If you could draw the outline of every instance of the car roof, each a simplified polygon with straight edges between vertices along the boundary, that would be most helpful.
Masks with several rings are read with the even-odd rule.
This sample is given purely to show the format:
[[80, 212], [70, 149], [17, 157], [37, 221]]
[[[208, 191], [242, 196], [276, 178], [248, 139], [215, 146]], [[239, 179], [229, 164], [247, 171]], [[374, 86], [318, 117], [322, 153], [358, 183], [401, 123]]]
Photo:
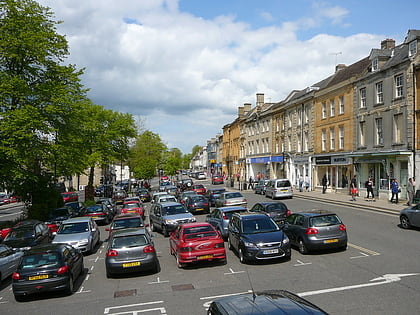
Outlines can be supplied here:
[[24, 253], [25, 256], [28, 255], [36, 253], [44, 252], [49, 251], [59, 251], [65, 248], [69, 247], [69, 245], [61, 243], [48, 243], [50, 244], [37, 245], [26, 251]]
[[246, 220], [261, 217], [266, 218], [270, 218], [265, 214], [254, 212], [238, 212], [233, 214], [236, 215], [240, 217], [241, 219], [245, 219]]
[[91, 219], [91, 217], [74, 217], [76, 218], [71, 218], [66, 220], [61, 223], [63, 224], [72, 223], [89, 222]]
[[221, 211], [226, 212], [240, 210], [246, 210], [247, 212], [247, 208], [240, 206], [227, 206], [225, 207], [220, 207], [216, 209], [219, 209]]
[[265, 206], [273, 204], [282, 204], [286, 206], [286, 204], [280, 201], [269, 201], [265, 202], [259, 202], [255, 204], [259, 204]]
[[117, 237], [130, 236], [134, 235], [143, 234], [143, 235], [147, 233], [144, 227], [140, 227], [136, 228], [129, 228], [118, 230], [114, 230], [116, 231], [112, 233], [112, 237]]
[[311, 209], [313, 210], [308, 210], [297, 212], [295, 212], [295, 214], [299, 214], [301, 215], [315, 217], [313, 216], [331, 215], [336, 215], [335, 213], [328, 210], [316, 209]]
[[135, 218], [142, 217], [138, 214], [132, 213], [127, 213], [125, 214], [119, 214], [115, 216], [113, 220], [115, 221], [116, 220], [124, 219]]
[[183, 204], [178, 202], [168, 201], [170, 202], [161, 202], [156, 204], [160, 204], [166, 206], [179, 206], [179, 205], [183, 206]]
[[205, 222], [195, 222], [193, 223], [183, 223], [182, 226], [184, 228], [190, 228], [202, 226], [213, 226], [209, 223]]

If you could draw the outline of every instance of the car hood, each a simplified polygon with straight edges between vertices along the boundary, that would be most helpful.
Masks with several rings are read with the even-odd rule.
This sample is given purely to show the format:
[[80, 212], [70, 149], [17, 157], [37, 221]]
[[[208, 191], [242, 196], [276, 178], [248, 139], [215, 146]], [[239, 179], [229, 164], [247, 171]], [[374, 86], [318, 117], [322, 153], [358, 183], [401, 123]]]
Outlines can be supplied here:
[[244, 241], [248, 241], [256, 244], [261, 243], [279, 242], [283, 240], [285, 234], [281, 231], [276, 231], [274, 232], [261, 233], [249, 234], [243, 234], [243, 239]]
[[62, 234], [56, 234], [54, 237], [53, 242], [56, 243], [65, 243], [79, 241], [83, 239], [89, 238], [90, 234], [90, 232], [82, 232], [82, 233]]
[[25, 238], [27, 239], [24, 239], [8, 240], [2, 242], [10, 247], [14, 248], [31, 247], [35, 245], [35, 238]]

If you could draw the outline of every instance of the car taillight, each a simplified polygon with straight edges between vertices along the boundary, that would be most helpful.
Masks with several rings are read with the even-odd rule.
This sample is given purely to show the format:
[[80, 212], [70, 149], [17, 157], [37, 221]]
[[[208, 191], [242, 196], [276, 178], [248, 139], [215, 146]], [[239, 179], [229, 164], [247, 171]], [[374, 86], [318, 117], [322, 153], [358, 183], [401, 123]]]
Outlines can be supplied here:
[[203, 203], [204, 206], [208, 206], [208, 203]]
[[64, 274], [68, 272], [69, 270], [69, 266], [65, 265], [67, 266], [60, 267], [57, 272], [57, 274]]
[[215, 244], [215, 248], [223, 248], [224, 246], [224, 241], [223, 243], [219, 243]]
[[305, 232], [305, 234], [309, 235], [318, 234], [318, 230], [315, 228], [307, 228]]
[[106, 254], [107, 257], [113, 257], [118, 256], [118, 251], [114, 250], [108, 250]]
[[181, 247], [180, 250], [180, 252], [192, 252], [193, 250], [193, 248], [191, 247]]
[[341, 231], [346, 231], [346, 225], [342, 224], [340, 224], [339, 229]]
[[149, 245], [147, 246], [143, 249], [144, 254], [145, 253], [150, 253], [155, 252], [155, 248], [151, 245]]
[[12, 275], [12, 279], [15, 280], [20, 280], [20, 274], [16, 272], [15, 271]]
[[244, 198], [242, 201], [246, 203], [248, 201]]
[[292, 213], [289, 209], [288, 211], [287, 209], [286, 216], [290, 216]]

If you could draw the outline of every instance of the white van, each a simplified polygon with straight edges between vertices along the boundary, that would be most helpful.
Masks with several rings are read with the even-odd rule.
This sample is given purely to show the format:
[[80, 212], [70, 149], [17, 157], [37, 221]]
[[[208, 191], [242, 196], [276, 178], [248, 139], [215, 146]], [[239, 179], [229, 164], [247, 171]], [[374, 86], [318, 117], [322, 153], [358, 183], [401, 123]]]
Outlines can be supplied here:
[[273, 199], [278, 198], [293, 198], [293, 189], [291, 183], [289, 179], [271, 179], [267, 184], [265, 193], [266, 197], [269, 197]]

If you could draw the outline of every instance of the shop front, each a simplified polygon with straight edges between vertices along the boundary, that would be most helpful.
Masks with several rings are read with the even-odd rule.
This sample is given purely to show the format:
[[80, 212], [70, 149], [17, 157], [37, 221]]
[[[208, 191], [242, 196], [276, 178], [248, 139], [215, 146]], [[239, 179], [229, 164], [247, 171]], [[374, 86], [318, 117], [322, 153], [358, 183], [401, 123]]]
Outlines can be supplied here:
[[349, 189], [350, 181], [354, 173], [352, 160], [353, 159], [347, 156], [342, 155], [338, 156], [314, 156], [313, 159], [314, 170], [313, 183], [314, 189], [321, 190], [323, 185], [323, 180], [325, 177], [327, 184], [327, 191], [334, 192], [339, 192], [349, 194]]

